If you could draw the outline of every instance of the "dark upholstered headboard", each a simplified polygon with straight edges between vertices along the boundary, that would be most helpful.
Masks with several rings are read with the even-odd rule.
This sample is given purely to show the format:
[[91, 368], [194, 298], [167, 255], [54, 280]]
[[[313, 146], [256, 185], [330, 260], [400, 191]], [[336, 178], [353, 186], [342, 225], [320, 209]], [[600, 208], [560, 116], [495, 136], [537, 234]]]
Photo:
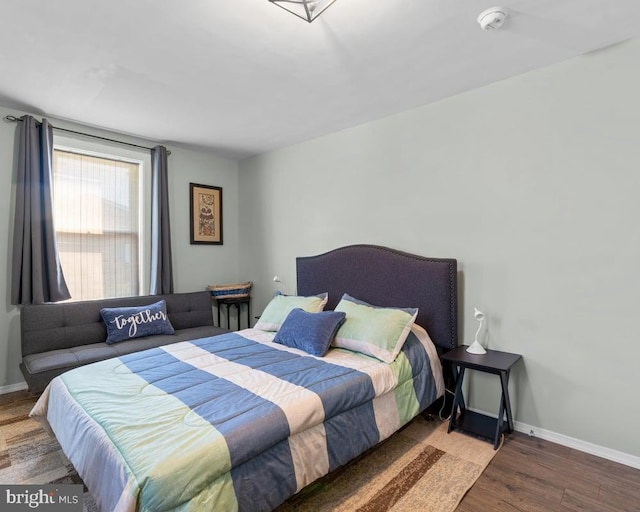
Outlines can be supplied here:
[[427, 330], [433, 342], [441, 348], [449, 349], [458, 346], [457, 321], [457, 260], [451, 259], [427, 258], [375, 245], [354, 245], [337, 249], [321, 255], [297, 258], [297, 293], [304, 296], [328, 292], [329, 297], [326, 309], [333, 309], [344, 293], [378, 306], [417, 307], [419, 311], [416, 322]]

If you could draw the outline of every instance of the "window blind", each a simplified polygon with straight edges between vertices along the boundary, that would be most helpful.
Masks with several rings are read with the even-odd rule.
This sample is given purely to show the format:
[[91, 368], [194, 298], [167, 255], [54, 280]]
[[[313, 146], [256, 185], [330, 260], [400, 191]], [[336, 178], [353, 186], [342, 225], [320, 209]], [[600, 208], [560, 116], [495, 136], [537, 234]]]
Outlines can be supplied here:
[[53, 182], [53, 201], [54, 221], [61, 264], [73, 300], [83, 300], [138, 295], [140, 291], [140, 200], [140, 164], [57, 149], [54, 151]]

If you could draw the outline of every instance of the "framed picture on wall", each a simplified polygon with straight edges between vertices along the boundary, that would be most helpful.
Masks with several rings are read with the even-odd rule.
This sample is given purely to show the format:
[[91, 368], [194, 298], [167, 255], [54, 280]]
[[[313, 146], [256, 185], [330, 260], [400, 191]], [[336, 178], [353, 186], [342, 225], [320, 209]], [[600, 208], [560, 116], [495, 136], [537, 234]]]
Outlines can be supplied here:
[[222, 201], [222, 188], [213, 186], [190, 183], [190, 240], [191, 244], [223, 244]]

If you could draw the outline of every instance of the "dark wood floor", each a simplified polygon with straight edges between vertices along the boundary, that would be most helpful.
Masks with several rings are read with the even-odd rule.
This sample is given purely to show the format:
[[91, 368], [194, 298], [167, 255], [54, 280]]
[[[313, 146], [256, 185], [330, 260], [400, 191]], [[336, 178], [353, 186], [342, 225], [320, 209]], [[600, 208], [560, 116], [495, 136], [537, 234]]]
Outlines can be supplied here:
[[501, 449], [482, 475], [457, 508], [457, 512], [479, 512], [483, 511], [508, 512], [522, 511], [527, 512], [567, 512], [571, 511], [592, 512], [640, 512], [640, 470], [619, 464], [553, 443], [513, 432], [505, 441]]

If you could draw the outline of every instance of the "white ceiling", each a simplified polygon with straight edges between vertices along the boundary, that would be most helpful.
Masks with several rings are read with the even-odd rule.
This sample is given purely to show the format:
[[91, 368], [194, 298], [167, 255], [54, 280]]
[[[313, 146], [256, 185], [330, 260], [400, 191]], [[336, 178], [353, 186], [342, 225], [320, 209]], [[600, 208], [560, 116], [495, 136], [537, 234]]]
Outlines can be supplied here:
[[265, 0], [194, 0], [182, 2], [164, 0], [50, 1], [1, 0], [2, 26], [0, 33], [0, 104], [30, 112], [62, 118], [158, 141], [207, 148], [234, 159], [272, 150], [428, 103], [631, 38], [640, 36], [640, 0], [506, 0], [499, 4], [510, 9], [511, 15], [501, 30], [484, 33], [475, 20], [480, 11], [497, 4], [490, 0], [338, 0], [311, 25]]

